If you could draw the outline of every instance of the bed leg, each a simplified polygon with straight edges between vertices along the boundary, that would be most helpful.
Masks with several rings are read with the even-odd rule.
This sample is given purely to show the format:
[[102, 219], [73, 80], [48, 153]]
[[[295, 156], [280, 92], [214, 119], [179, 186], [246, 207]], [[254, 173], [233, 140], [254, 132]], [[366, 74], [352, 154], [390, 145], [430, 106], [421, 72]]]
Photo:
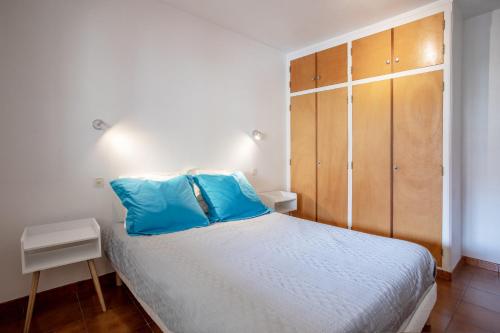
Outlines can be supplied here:
[[121, 287], [122, 285], [122, 281], [118, 273], [116, 271], [115, 273], [115, 280], [116, 286]]

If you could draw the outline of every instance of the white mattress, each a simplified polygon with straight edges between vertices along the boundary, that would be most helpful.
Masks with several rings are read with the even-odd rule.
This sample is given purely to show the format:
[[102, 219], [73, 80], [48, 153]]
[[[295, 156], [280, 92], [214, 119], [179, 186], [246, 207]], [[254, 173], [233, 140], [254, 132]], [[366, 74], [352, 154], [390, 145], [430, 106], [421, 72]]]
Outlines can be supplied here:
[[434, 265], [432, 257], [426, 249], [412, 243], [379, 237], [298, 219], [285, 215], [274, 213], [250, 220], [216, 224], [208, 227], [171, 234], [147, 237], [129, 237], [118, 223], [104, 232], [104, 248], [112, 263], [134, 285], [134, 292], [172, 332], [394, 332], [399, 330], [414, 313], [417, 306], [434, 282]]

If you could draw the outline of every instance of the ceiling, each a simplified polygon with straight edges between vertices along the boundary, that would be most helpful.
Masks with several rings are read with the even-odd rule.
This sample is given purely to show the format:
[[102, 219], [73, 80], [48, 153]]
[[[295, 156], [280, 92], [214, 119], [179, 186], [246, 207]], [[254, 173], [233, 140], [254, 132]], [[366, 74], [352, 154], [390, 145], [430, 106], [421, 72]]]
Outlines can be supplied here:
[[435, 1], [436, 0], [164, 0], [172, 6], [244, 35], [275, 48], [286, 52], [299, 49], [380, 21]]
[[464, 17], [467, 18], [479, 15], [500, 8], [500, 0], [455, 0], [455, 3], [459, 6], [462, 11]]

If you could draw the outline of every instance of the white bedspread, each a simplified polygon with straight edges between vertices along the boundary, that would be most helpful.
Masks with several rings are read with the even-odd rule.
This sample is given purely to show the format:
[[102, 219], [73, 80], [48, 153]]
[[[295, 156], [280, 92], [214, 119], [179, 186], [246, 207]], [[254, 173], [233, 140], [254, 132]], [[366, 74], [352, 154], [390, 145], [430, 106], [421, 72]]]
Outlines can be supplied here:
[[171, 331], [179, 333], [186, 332], [392, 332], [397, 330], [414, 309], [418, 301], [434, 280], [434, 260], [425, 248], [408, 242], [375, 236], [307, 221], [276, 213], [249, 220], [215, 224], [208, 227], [158, 236], [131, 237], [126, 234], [122, 224], [116, 223], [104, 232], [104, 249], [111, 261], [133, 284], [135, 293], [152, 308]]

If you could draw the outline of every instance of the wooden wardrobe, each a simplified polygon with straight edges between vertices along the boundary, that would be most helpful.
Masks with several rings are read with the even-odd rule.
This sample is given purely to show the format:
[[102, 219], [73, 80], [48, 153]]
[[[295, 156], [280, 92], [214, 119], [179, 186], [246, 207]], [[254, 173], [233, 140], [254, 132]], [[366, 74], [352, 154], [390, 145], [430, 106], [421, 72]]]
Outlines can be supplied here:
[[[444, 62], [444, 14], [437, 14], [352, 41], [349, 53], [345, 44], [291, 61], [291, 189], [298, 194], [298, 209], [295, 216], [370, 233], [412, 241], [427, 247], [441, 266], [442, 251], [443, 179], [443, 71], [439, 66]], [[326, 85], [333, 85], [332, 90], [314, 91]], [[430, 69], [416, 73], [406, 71], [420, 68]], [[296, 92], [314, 89], [305, 95]], [[351, 67], [346, 70], [350, 52]], [[349, 162], [349, 139], [351, 144], [351, 158]], [[352, 117], [349, 127], [349, 109]], [[352, 183], [349, 193], [348, 180]], [[350, 216], [348, 209], [350, 201], [351, 205]]]
[[291, 98], [291, 157], [290, 161], [291, 169], [291, 189], [298, 194], [298, 208], [294, 215], [303, 218], [342, 227], [347, 227], [347, 196], [348, 188], [347, 135], [348, 100], [347, 87], [316, 93], [296, 96]]
[[352, 109], [353, 118], [352, 221], [352, 229], [390, 237], [400, 238], [416, 242], [427, 247], [440, 263], [441, 251], [442, 184], [443, 100], [443, 74], [441, 70], [354, 86]]
[[334, 47], [296, 59], [291, 61], [290, 66], [290, 92], [294, 92], [317, 88], [345, 82], [347, 81], [347, 60], [348, 56], [346, 43]]

